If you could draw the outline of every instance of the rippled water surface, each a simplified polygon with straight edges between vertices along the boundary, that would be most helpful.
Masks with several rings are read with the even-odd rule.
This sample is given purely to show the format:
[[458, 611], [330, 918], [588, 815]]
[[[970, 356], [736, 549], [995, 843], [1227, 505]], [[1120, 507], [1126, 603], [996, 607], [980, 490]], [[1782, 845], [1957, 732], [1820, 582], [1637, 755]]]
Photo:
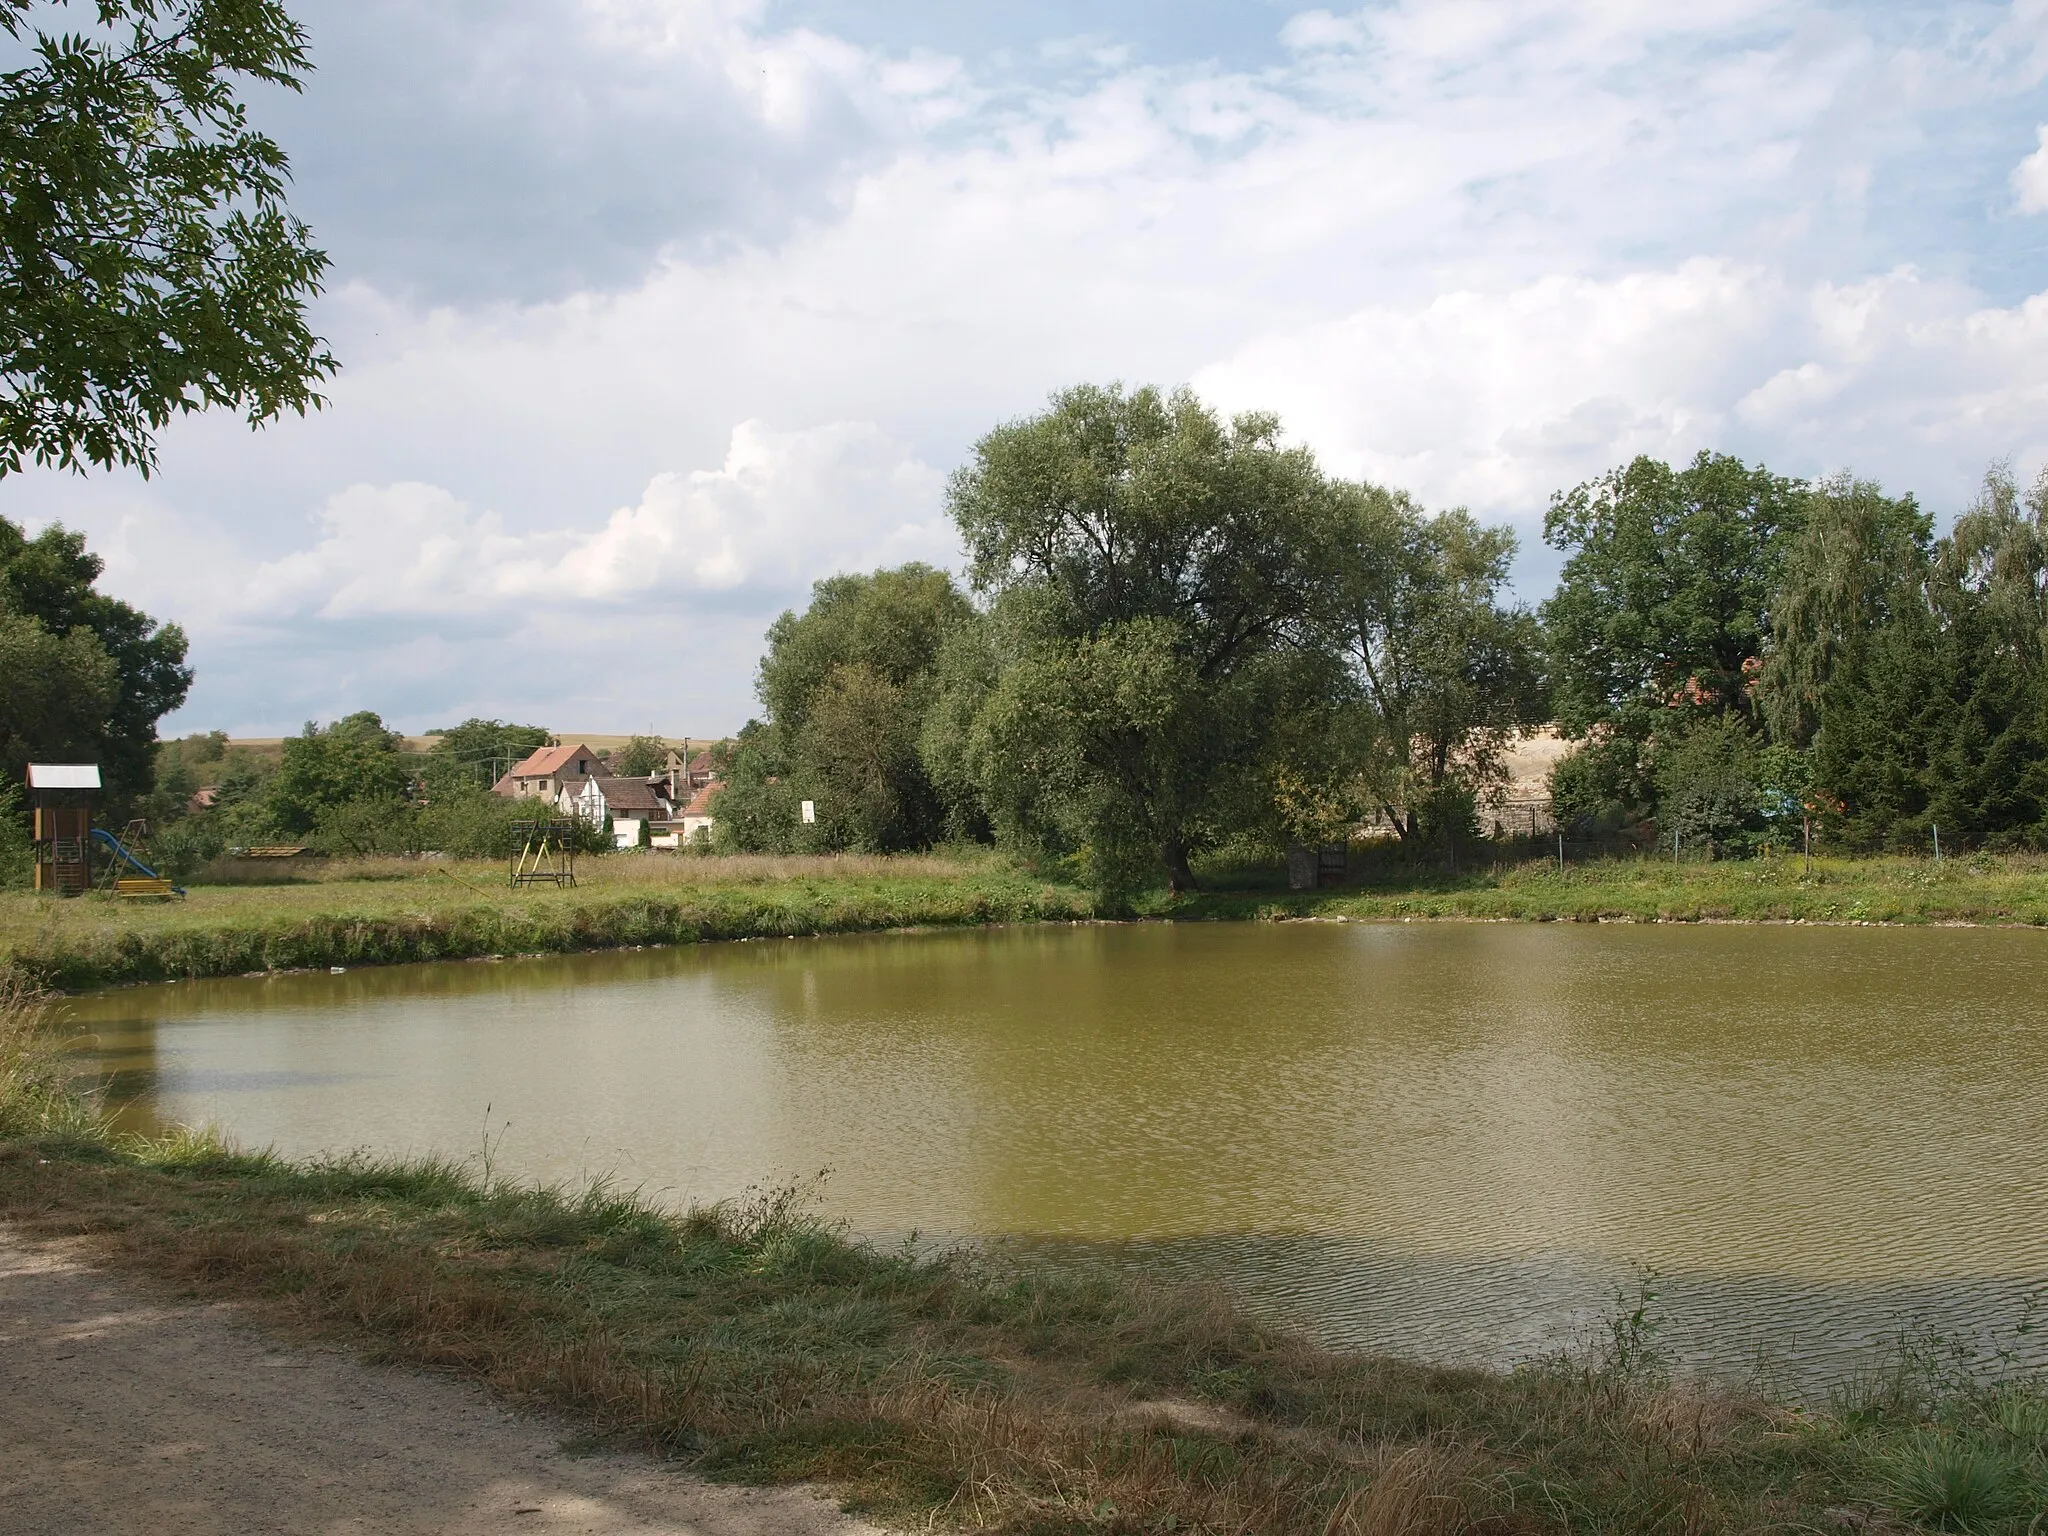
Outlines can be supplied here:
[[1228, 1279], [1260, 1305], [1339, 1342], [1440, 1359], [1506, 1362], [1573, 1341], [1650, 1265], [1677, 1353], [1731, 1371], [1763, 1358], [1795, 1382], [1833, 1377], [1905, 1330], [1971, 1338], [2048, 1364], [2040, 1336], [2020, 1333], [2027, 1297], [2048, 1285], [2048, 935], [2016, 931], [1613, 926], [1220, 924], [1060, 928], [769, 942], [555, 959], [398, 968], [138, 989], [77, 1000], [74, 1012], [132, 1121], [206, 1121], [284, 1151], [478, 1154], [489, 1134], [498, 1168], [557, 1179], [606, 1172], [672, 1203], [720, 1197], [757, 1182], [829, 1171], [822, 1201], [864, 1232], [1012, 1235], [1056, 1250]]

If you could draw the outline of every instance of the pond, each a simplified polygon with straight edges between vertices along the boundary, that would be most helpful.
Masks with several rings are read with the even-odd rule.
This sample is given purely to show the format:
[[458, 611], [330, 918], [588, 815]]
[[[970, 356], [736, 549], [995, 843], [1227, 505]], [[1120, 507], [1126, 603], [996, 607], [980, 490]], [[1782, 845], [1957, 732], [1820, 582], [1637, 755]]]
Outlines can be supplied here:
[[818, 1176], [821, 1206], [877, 1238], [1011, 1238], [1064, 1262], [1134, 1263], [1231, 1283], [1257, 1307], [1335, 1343], [1442, 1361], [1506, 1364], [1581, 1341], [1649, 1269], [1667, 1350], [1722, 1373], [1763, 1368], [1795, 1390], [1840, 1378], [1907, 1333], [2048, 1364], [2048, 1339], [2026, 1331], [2031, 1297], [2048, 1293], [2048, 934], [2006, 930], [1584, 925], [1290, 923], [1049, 927], [784, 941], [181, 984], [77, 998], [72, 1012], [130, 1125], [210, 1122], [252, 1147], [491, 1158], [497, 1171], [562, 1181], [604, 1174], [670, 1205], [721, 1198], [756, 1184]]

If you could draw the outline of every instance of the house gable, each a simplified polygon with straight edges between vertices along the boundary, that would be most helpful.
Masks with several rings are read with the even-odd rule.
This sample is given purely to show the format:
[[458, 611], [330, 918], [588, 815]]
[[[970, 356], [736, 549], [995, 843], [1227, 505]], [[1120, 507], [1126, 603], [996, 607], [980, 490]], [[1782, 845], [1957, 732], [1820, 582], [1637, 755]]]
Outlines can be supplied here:
[[581, 742], [539, 749], [517, 764], [493, 787], [494, 792], [514, 797], [532, 795], [559, 796], [568, 780], [591, 778], [603, 772], [606, 765], [594, 750]]

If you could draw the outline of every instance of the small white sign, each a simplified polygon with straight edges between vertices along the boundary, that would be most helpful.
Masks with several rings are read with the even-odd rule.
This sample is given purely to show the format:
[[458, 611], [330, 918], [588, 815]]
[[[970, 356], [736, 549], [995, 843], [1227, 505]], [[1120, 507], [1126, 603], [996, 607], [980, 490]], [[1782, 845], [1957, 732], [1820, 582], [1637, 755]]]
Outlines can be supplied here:
[[814, 801], [804, 799], [801, 803], [801, 821], [806, 824], [814, 824], [816, 819]]

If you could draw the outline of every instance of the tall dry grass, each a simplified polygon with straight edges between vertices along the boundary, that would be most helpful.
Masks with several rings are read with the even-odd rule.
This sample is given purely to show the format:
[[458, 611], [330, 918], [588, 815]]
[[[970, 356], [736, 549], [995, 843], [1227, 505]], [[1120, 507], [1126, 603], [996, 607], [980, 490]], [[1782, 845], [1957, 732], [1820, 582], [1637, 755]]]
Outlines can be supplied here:
[[70, 1073], [63, 1044], [54, 1023], [54, 996], [18, 969], [0, 963], [0, 1141], [58, 1131], [75, 1132], [93, 1124], [91, 1106], [69, 1090]]

